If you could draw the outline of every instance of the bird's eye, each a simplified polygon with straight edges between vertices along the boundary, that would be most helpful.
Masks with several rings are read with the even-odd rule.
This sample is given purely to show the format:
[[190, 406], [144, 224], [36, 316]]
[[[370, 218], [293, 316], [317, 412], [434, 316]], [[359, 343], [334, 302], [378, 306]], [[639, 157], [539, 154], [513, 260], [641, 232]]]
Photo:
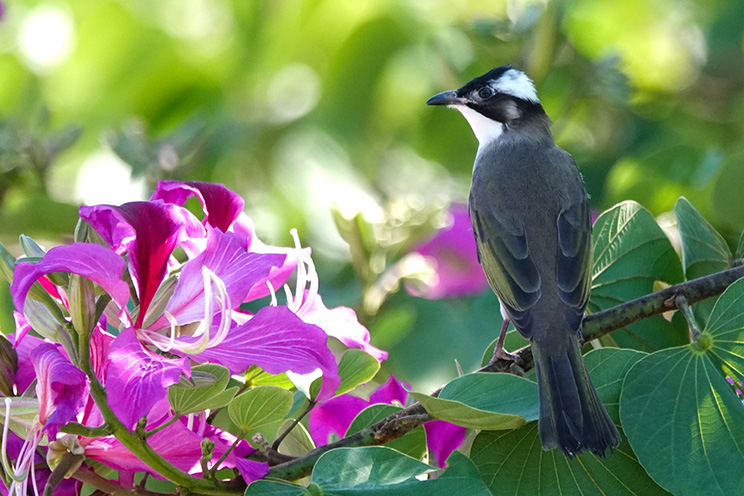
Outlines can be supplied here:
[[478, 92], [478, 96], [483, 100], [487, 99], [493, 96], [494, 94], [494, 90], [489, 86], [488, 86], [481, 88]]

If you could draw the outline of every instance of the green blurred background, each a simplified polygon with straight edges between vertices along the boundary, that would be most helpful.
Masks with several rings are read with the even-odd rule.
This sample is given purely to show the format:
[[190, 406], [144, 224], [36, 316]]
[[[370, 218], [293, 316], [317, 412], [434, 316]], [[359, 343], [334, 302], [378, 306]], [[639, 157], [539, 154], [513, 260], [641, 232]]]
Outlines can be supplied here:
[[[636, 200], [663, 218], [683, 194], [732, 242], [744, 226], [744, 56], [744, 3], [739, 0], [603, 0], [534, 1], [354, 0], [86, 0], [0, 1], [0, 240], [18, 255], [18, 234], [27, 233], [48, 247], [70, 239], [80, 203], [115, 203], [148, 198], [157, 179], [185, 179], [221, 182], [242, 195], [264, 241], [290, 245], [289, 228], [297, 227], [304, 244], [313, 248], [326, 302], [354, 306], [373, 333], [373, 343], [392, 352], [384, 369], [424, 390], [456, 375], [455, 359], [468, 371], [479, 363], [481, 351], [496, 334], [500, 320], [495, 296], [489, 294], [443, 301], [425, 301], [395, 290], [394, 278], [384, 303], [367, 308], [360, 301], [411, 244], [424, 233], [450, 201], [465, 201], [477, 143], [466, 122], [456, 113], [423, 105], [431, 94], [456, 87], [495, 66], [511, 62], [531, 74], [553, 123], [557, 143], [573, 154], [584, 175], [594, 208], [600, 211], [626, 199]], [[337, 232], [332, 209], [338, 219], [355, 219], [371, 230], [372, 255], [352, 264], [348, 245]], [[12, 333], [11, 307], [6, 288], [2, 288], [1, 329]]]

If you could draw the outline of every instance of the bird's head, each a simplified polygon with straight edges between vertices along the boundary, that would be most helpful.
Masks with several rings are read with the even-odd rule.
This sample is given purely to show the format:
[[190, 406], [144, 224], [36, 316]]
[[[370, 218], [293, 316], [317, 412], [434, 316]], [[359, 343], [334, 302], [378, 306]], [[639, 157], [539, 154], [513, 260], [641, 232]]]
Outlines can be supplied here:
[[427, 101], [427, 105], [445, 105], [459, 110], [468, 121], [482, 147], [497, 138], [503, 133], [504, 129], [534, 116], [545, 116], [533, 83], [525, 73], [506, 64], [472, 80], [457, 90], [446, 91], [433, 96]]

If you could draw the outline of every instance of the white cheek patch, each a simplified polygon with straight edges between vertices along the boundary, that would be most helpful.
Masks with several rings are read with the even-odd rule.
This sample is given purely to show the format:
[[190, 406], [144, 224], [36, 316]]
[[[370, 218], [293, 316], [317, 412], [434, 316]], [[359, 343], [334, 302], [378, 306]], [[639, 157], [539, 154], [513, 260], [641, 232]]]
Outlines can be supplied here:
[[504, 131], [504, 125], [501, 123], [488, 118], [476, 111], [464, 105], [451, 106], [457, 109], [466, 118], [479, 142], [479, 151], [483, 149], [501, 136]]
[[509, 69], [497, 80], [492, 82], [491, 85], [496, 91], [529, 101], [536, 103], [540, 103], [539, 102], [533, 82], [528, 78], [526, 74], [515, 69]]

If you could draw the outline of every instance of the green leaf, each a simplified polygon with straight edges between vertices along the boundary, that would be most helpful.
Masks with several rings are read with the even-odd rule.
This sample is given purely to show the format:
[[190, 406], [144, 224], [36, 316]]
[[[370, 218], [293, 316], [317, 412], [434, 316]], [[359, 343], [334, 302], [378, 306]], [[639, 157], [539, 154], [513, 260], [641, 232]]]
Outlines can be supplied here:
[[245, 491], [244, 496], [313, 496], [313, 494], [307, 489], [302, 486], [282, 481], [257, 480], [251, 483]]
[[[681, 197], [675, 206], [674, 210], [681, 242], [682, 257], [686, 279], [691, 280], [731, 268], [732, 255], [728, 246], [723, 238], [694, 207], [687, 199]], [[693, 306], [694, 313], [698, 321], [704, 323], [708, 318], [715, 303], [715, 299], [707, 299]]]
[[448, 421], [468, 428], [489, 430], [514, 429], [523, 425], [528, 421], [538, 419], [537, 385], [533, 382], [511, 374], [499, 373], [474, 373], [455, 379], [443, 388], [438, 398], [418, 393], [411, 393], [426, 409], [434, 418]]
[[322, 375], [319, 370], [306, 374], [298, 374], [290, 372], [287, 375], [296, 389], [301, 392], [309, 399], [315, 399], [319, 393], [322, 386]]
[[739, 280], [730, 286], [718, 299], [701, 338], [691, 345], [656, 352], [639, 361], [628, 373], [622, 392], [620, 412], [623, 425], [634, 451], [650, 475], [663, 487], [677, 495], [722, 495], [741, 494], [744, 483], [744, 407], [724, 376], [731, 374], [739, 382], [744, 375], [744, 281]]
[[674, 212], [680, 236], [684, 269], [686, 278], [690, 280], [730, 268], [730, 263], [732, 255], [728, 246], [723, 238], [694, 207], [686, 198], [682, 197], [675, 204]]
[[[656, 291], [655, 282], [660, 281], [669, 285], [683, 281], [683, 277], [679, 259], [668, 239], [649, 212], [635, 202], [623, 202], [600, 215], [593, 227], [594, 260], [592, 271], [592, 292], [587, 311], [594, 313]], [[677, 319], [670, 322], [662, 316], [655, 316], [613, 332], [608, 339], [621, 347], [647, 351], [654, 351], [688, 342], [688, 332], [684, 321]]]
[[15, 257], [10, 253], [2, 243], [0, 243], [0, 273], [9, 284], [12, 284], [13, 280], [13, 272], [15, 267], [16, 261]]
[[288, 377], [286, 373], [276, 374], [270, 374], [264, 371], [255, 365], [252, 365], [245, 373], [245, 384], [250, 386], [271, 385], [281, 387], [284, 389], [292, 389], [294, 386], [292, 382]]
[[[9, 429], [23, 439], [28, 438], [31, 429], [38, 423], [39, 407], [39, 399], [22, 397], [11, 397]], [[0, 409], [0, 422], [6, 424], [6, 409], [4, 403]]]
[[490, 496], [477, 470], [471, 461], [461, 453], [455, 451], [447, 461], [449, 465], [437, 479], [423, 481], [417, 480], [416, 476], [433, 471], [434, 467], [427, 465], [387, 447], [340, 448], [330, 451], [321, 456], [313, 471], [313, 484], [322, 494], [342, 496], [362, 495], [373, 496]]
[[339, 448], [327, 452], [320, 457], [314, 468], [312, 477], [314, 483], [320, 485], [325, 492], [361, 486], [374, 487], [395, 485], [410, 480], [418, 475], [435, 470], [435, 468], [408, 456], [402, 454], [388, 447], [378, 446], [356, 448]]
[[189, 384], [176, 384], [168, 388], [168, 398], [171, 406], [175, 412], [179, 416], [204, 410], [221, 408], [229, 404], [239, 389], [235, 387], [226, 390], [230, 377], [229, 371], [226, 367], [215, 364], [201, 364], [192, 367], [192, 375], [203, 373], [212, 375], [216, 379], [205, 385], [195, 387]]
[[20, 235], [19, 240], [21, 246], [23, 250], [27, 257], [37, 257], [40, 259], [46, 255], [46, 251], [37, 243], [30, 237], [25, 235]]
[[[354, 419], [344, 435], [346, 437], [374, 424], [383, 419], [399, 412], [402, 408], [394, 405], [382, 404], [374, 404], [361, 411]], [[426, 434], [422, 425], [403, 436], [385, 445], [413, 458], [421, 459], [426, 450]]]
[[283, 419], [291, 409], [293, 401], [293, 394], [286, 390], [275, 386], [260, 386], [249, 390], [233, 399], [228, 406], [228, 413], [231, 419], [244, 433]]
[[430, 489], [430, 493], [423, 492], [419, 493], [423, 495], [434, 494], [445, 496], [492, 496], [484, 483], [476, 466], [471, 460], [459, 451], [453, 451], [451, 455], [448, 457], [446, 470], [436, 480], [426, 482], [426, 487]]
[[[292, 456], [301, 456], [307, 453], [316, 447], [310, 435], [301, 422], [294, 426], [292, 430], [284, 439], [279, 447], [280, 453]], [[291, 426], [294, 421], [293, 419], [287, 419], [281, 426], [277, 432], [282, 433]]]
[[744, 256], [744, 231], [743, 231], [739, 239], [737, 247], [735, 256], [737, 257], [735, 258], [743, 258]]
[[317, 496], [321, 495], [348, 496], [362, 495], [367, 496], [490, 496], [475, 466], [466, 456], [456, 451], [447, 460], [447, 467], [437, 479], [423, 481], [417, 480], [415, 476], [434, 470], [434, 468], [386, 447], [377, 447], [340, 448], [329, 451], [321, 456], [313, 471], [313, 481], [308, 488], [284, 482], [262, 480], [253, 482], [245, 492], [246, 496], [278, 495], [283, 496]]
[[[666, 493], [651, 480], [638, 462], [621, 432], [621, 445], [606, 458], [600, 458], [591, 453], [583, 453], [570, 460], [558, 450], [543, 451], [540, 442], [537, 422], [532, 422], [514, 431], [482, 432], [475, 438], [471, 450], [471, 459], [480, 471], [484, 481], [493, 495], [531, 495], [538, 494], [589, 495], [653, 495]], [[599, 395], [613, 420], [618, 421], [618, 399], [623, 378], [629, 369], [646, 354], [637, 351], [605, 348], [590, 352], [584, 357], [588, 370]]]
[[372, 379], [376, 375], [380, 368], [380, 362], [372, 356], [360, 350], [355, 349], [351, 349], [344, 352], [341, 358], [338, 368], [338, 374], [341, 378], [341, 382], [334, 396], [337, 396], [347, 393], [359, 385], [367, 382]]

